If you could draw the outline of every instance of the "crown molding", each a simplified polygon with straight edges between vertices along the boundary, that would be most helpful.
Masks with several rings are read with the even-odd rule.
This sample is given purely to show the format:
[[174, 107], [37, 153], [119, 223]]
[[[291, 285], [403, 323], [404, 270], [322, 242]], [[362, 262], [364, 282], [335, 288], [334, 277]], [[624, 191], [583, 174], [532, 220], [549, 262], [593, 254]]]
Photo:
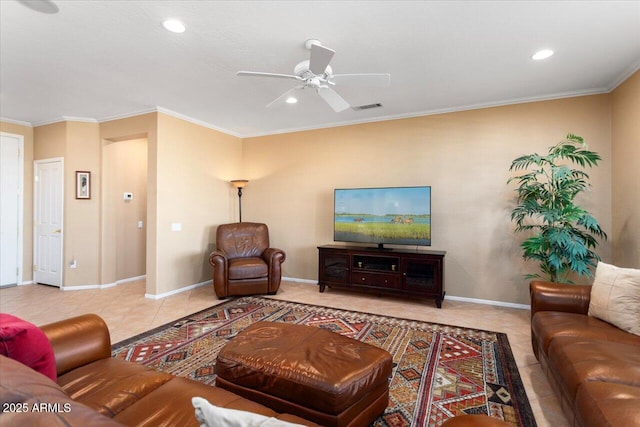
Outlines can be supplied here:
[[614, 90], [640, 69], [640, 60], [639, 60], [629, 66], [618, 78], [614, 80], [608, 91], [611, 92]]
[[48, 121], [32, 123], [0, 117], [1, 121], [29, 127], [34, 127], [66, 121], [70, 121], [90, 123], [99, 123], [128, 118], [151, 113], [161, 113], [176, 118], [241, 139], [308, 131], [354, 125], [412, 118], [472, 110], [554, 100], [568, 98], [609, 93], [640, 69], [640, 60], [627, 69], [610, 87], [560, 93], [551, 95], [533, 97], [509, 99], [496, 102], [464, 105], [456, 107], [421, 111], [404, 114], [390, 115], [373, 118], [338, 122], [317, 126], [278, 129], [272, 131], [244, 134], [220, 127], [212, 124], [160, 106], [153, 107], [124, 114], [109, 116], [98, 119], [81, 117], [63, 116]]
[[16, 120], [8, 118], [2, 117], [0, 117], [0, 121], [3, 122], [12, 124], [19, 125], [27, 127], [34, 127], [32, 123], [24, 121]]
[[195, 119], [180, 113], [158, 106], [156, 108], [157, 112], [159, 112], [188, 122], [207, 128], [229, 135], [239, 138], [243, 138], [243, 135], [237, 132], [216, 126], [210, 123]]
[[61, 116], [50, 120], [39, 122], [34, 122], [33, 127], [43, 126], [63, 122], [74, 122], [93, 123], [95, 124], [100, 123], [96, 119], [92, 118], [81, 117], [69, 116]]
[[159, 112], [156, 107], [152, 107], [146, 109], [134, 111], [127, 113], [103, 117], [97, 120], [99, 124], [100, 123], [108, 122], [110, 121], [124, 119], [138, 116], [146, 114]]
[[450, 113], [505, 106], [562, 99], [583, 96], [602, 94], [611, 92], [608, 88], [598, 88], [584, 91], [576, 91], [560, 93], [546, 96], [510, 99], [496, 102], [476, 104], [472, 104], [450, 108], [437, 109], [421, 111], [403, 114], [383, 116], [369, 119], [346, 121], [320, 126], [314, 126], [295, 128], [281, 129], [268, 132], [242, 135], [241, 138], [249, 138], [282, 134], [315, 130], [370, 123], [385, 121], [398, 120]]

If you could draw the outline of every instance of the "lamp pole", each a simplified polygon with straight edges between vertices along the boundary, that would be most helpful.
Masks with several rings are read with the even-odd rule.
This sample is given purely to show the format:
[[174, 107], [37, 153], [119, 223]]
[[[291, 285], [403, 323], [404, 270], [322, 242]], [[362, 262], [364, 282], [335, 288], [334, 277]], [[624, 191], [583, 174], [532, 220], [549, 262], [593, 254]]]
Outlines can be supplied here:
[[234, 187], [238, 189], [239, 209], [239, 222], [242, 222], [241, 200], [242, 194], [242, 190], [244, 187], [248, 182], [248, 180], [232, 180], [231, 183]]

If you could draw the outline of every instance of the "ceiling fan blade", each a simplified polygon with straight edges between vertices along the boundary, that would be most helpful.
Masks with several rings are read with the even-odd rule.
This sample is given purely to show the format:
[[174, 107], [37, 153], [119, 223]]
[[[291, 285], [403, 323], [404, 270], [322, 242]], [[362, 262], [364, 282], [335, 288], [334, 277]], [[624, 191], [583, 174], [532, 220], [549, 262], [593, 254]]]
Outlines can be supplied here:
[[335, 51], [326, 47], [314, 43], [311, 47], [310, 61], [309, 66], [309, 70], [314, 74], [318, 75], [322, 75], [325, 71], [335, 53]]
[[390, 74], [386, 73], [370, 73], [368, 74], [339, 74], [331, 76], [329, 80], [332, 83], [339, 85], [357, 87], [388, 87], [390, 84]]
[[283, 74], [271, 73], [260, 72], [244, 71], [239, 71], [235, 74], [238, 76], [262, 77], [279, 78], [285, 78], [290, 79], [303, 80], [299, 76]]
[[267, 103], [266, 108], [270, 108], [275, 107], [281, 105], [291, 96], [298, 90], [304, 88], [304, 85], [300, 85], [302, 86], [297, 86], [290, 89], [286, 92], [268, 104]]
[[336, 92], [332, 88], [326, 87], [320, 87], [317, 91], [320, 96], [328, 103], [335, 112], [340, 112], [350, 108], [350, 104]]

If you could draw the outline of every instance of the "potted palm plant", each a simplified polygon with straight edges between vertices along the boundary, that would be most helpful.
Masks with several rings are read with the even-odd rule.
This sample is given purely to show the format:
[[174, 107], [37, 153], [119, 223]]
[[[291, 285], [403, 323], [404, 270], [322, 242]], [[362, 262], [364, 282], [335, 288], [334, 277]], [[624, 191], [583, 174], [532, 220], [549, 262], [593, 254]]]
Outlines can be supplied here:
[[[607, 235], [601, 228], [597, 220], [587, 211], [574, 203], [575, 197], [590, 187], [588, 174], [582, 169], [596, 166], [601, 158], [596, 152], [589, 151], [582, 137], [568, 133], [565, 140], [550, 148], [545, 156], [536, 153], [522, 156], [514, 159], [508, 171], [522, 171], [522, 174], [509, 179], [508, 183], [517, 181], [517, 205], [511, 213], [511, 219], [516, 225], [515, 231], [527, 233], [528, 237], [521, 243], [524, 259], [537, 261], [541, 274], [526, 274], [527, 279], [537, 278], [550, 281], [571, 283], [570, 276], [576, 274], [583, 276], [592, 276], [590, 267], [595, 267], [600, 258], [595, 251], [598, 244], [597, 238], [606, 239]], [[570, 166], [580, 166], [579, 170]]]

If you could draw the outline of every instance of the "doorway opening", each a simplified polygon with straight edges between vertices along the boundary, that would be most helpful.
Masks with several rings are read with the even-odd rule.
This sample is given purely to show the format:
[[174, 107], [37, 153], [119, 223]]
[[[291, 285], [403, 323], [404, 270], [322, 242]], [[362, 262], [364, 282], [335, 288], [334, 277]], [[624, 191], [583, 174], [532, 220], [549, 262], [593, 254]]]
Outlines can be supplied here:
[[147, 199], [148, 141], [146, 137], [114, 140], [103, 143], [103, 235], [102, 272], [102, 283], [120, 283], [139, 279], [146, 275], [147, 225]]

